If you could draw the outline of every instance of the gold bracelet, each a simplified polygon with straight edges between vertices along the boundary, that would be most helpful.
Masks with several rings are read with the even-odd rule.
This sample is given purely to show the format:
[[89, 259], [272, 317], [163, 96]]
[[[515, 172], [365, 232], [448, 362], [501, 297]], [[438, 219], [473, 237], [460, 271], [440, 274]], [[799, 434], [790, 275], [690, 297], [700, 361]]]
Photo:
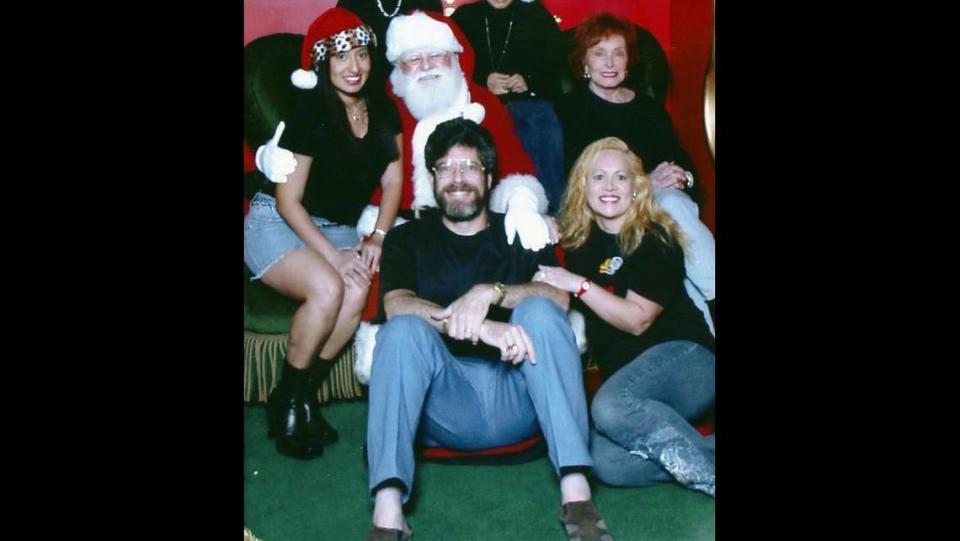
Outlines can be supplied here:
[[506, 287], [503, 283], [499, 282], [494, 282], [493, 287], [497, 295], [496, 299], [494, 300], [493, 305], [500, 306], [504, 299], [506, 294]]

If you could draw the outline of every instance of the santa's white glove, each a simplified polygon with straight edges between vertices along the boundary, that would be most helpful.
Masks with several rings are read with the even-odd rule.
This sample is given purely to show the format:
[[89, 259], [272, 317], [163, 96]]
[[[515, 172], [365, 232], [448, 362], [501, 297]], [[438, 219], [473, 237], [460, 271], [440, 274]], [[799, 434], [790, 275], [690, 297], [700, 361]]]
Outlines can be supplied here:
[[537, 199], [533, 191], [524, 186], [516, 186], [507, 203], [507, 209], [504, 220], [505, 228], [508, 244], [512, 245], [516, 234], [519, 235], [522, 246], [526, 249], [537, 251], [543, 249], [549, 242], [549, 233], [547, 225], [543, 217], [537, 210]]
[[275, 183], [287, 183], [287, 176], [295, 171], [297, 163], [292, 152], [279, 146], [279, 141], [285, 128], [285, 123], [280, 120], [273, 137], [265, 144], [258, 147], [255, 157], [256, 168], [263, 173], [268, 179]]

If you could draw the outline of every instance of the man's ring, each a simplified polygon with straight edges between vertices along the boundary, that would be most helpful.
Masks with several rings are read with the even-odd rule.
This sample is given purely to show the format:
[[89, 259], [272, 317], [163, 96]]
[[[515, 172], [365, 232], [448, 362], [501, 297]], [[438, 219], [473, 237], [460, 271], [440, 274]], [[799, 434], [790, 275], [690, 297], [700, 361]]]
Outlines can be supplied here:
[[510, 344], [507, 349], [507, 352], [510, 354], [517, 352], [518, 348], [519, 347], [515, 344]]

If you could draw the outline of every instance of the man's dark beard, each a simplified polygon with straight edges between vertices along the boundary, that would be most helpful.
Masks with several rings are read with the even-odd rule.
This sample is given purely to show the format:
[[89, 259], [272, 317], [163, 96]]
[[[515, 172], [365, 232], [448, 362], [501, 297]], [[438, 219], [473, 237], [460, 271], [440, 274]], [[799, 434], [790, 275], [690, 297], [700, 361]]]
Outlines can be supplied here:
[[446, 192], [459, 191], [469, 191], [475, 194], [473, 203], [465, 204], [458, 202], [454, 204], [450, 204], [443, 196], [443, 192], [435, 192], [435, 198], [441, 211], [448, 220], [455, 222], [469, 221], [477, 217], [487, 207], [489, 191], [485, 190], [482, 193], [472, 186], [456, 184], [448, 186], [443, 190]]

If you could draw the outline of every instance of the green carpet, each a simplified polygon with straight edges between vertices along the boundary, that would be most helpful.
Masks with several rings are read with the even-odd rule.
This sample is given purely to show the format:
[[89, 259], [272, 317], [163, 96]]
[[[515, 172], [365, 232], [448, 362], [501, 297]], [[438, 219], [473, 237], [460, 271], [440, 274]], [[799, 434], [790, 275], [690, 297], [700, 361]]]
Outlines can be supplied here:
[[[244, 462], [244, 523], [262, 541], [364, 540], [369, 529], [372, 504], [367, 494], [367, 477], [360, 453], [365, 436], [366, 402], [359, 400], [332, 404], [324, 408], [325, 417], [340, 431], [341, 441], [325, 449], [323, 457], [309, 461], [292, 460], [276, 453], [272, 440], [267, 440], [264, 409], [258, 405], [245, 407]], [[559, 490], [547, 457], [526, 464], [506, 466], [457, 466], [434, 463], [418, 463], [413, 500], [406, 513], [417, 540], [565, 540], [565, 535], [557, 517], [559, 510]], [[672, 484], [636, 489], [611, 488], [594, 482], [594, 499], [617, 541], [714, 540], [714, 498]]]

